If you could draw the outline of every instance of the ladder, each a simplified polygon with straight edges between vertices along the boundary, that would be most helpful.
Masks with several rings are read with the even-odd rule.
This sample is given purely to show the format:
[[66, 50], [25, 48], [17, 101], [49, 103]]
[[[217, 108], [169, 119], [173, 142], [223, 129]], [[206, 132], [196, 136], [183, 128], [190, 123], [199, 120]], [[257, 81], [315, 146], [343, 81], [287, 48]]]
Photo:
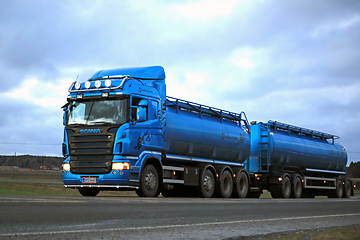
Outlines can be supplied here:
[[271, 153], [270, 149], [271, 149], [270, 133], [269, 129], [270, 129], [268, 124], [260, 124], [260, 128], [259, 149], [259, 172], [269, 172], [270, 168], [271, 158]]

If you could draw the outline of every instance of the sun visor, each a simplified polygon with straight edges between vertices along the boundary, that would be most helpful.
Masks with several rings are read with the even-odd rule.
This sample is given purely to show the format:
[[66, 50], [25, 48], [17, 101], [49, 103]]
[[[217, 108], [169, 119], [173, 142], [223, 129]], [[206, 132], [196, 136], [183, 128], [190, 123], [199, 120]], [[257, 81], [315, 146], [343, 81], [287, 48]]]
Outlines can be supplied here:
[[89, 80], [93, 79], [106, 77], [127, 76], [134, 78], [142, 79], [147, 80], [164, 80], [165, 78], [165, 72], [163, 67], [161, 66], [151, 66], [147, 67], [127, 68], [114, 69], [106, 70], [101, 70], [95, 73]]

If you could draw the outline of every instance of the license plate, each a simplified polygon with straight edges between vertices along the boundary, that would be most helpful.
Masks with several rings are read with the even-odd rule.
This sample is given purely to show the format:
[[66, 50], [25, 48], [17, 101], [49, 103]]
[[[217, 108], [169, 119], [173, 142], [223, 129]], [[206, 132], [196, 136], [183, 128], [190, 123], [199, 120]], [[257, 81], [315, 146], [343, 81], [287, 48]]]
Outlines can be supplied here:
[[97, 178], [95, 177], [83, 177], [82, 179], [82, 183], [90, 184], [94, 184], [97, 183]]

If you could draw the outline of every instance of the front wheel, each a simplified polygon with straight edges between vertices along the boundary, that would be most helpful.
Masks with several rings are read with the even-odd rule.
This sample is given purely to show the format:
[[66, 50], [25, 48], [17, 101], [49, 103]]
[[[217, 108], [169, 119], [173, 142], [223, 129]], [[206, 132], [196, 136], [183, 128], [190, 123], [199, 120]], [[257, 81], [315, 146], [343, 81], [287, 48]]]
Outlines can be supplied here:
[[150, 164], [145, 166], [145, 167], [141, 173], [140, 180], [140, 185], [139, 189], [136, 190], [137, 195], [140, 197], [157, 197], [160, 193], [159, 175], [157, 169], [152, 165]]

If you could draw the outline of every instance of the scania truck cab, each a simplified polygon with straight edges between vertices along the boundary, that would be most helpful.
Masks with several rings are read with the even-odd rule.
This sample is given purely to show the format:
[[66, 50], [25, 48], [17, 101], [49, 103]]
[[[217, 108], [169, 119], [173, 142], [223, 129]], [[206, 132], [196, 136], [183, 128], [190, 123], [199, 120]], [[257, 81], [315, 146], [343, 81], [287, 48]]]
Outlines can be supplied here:
[[[67, 103], [64, 107], [64, 122], [65, 128], [64, 132], [63, 153], [66, 158], [64, 165], [63, 179], [65, 187], [77, 188], [82, 195], [91, 196], [96, 195], [100, 190], [123, 189], [134, 189], [139, 188], [139, 178], [140, 168], [147, 159], [160, 159], [161, 152], [165, 147], [164, 115], [165, 83], [165, 76], [162, 67], [150, 67], [146, 68], [136, 68], [106, 71], [100, 71], [96, 73], [85, 83], [75, 82], [70, 86]], [[157, 164], [162, 163], [158, 160]]]

